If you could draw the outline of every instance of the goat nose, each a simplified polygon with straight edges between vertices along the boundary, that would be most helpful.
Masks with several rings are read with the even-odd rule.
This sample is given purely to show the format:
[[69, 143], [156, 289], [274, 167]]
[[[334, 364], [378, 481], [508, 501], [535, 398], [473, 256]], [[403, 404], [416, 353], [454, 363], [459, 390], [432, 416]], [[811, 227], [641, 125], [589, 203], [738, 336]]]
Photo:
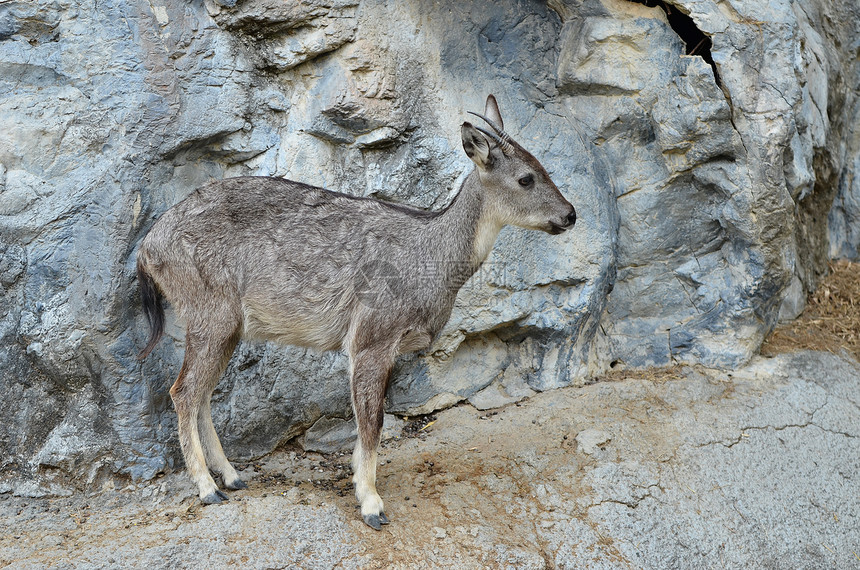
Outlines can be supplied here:
[[575, 223], [577, 218], [575, 209], [572, 208], [571, 212], [570, 213], [567, 217], [566, 219], [567, 223], [567, 227], [573, 227]]

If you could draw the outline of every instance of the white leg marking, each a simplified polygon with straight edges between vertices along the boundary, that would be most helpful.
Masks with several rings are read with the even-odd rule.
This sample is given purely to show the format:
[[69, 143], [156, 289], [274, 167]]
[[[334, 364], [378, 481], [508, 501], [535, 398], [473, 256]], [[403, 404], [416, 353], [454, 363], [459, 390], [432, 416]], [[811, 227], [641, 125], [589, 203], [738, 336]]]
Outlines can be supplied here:
[[355, 488], [356, 498], [361, 506], [361, 512], [363, 516], [370, 515], [379, 515], [384, 509], [384, 504], [376, 489], [376, 466], [377, 450], [365, 451], [359, 440], [356, 444], [352, 462], [354, 473], [353, 480]]

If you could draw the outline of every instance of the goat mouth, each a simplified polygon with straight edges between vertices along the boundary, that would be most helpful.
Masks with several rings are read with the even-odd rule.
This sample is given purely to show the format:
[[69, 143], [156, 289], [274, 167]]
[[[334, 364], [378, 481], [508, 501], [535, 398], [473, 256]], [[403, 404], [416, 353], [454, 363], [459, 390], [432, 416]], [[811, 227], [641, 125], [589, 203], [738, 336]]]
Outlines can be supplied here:
[[550, 228], [544, 231], [552, 235], [558, 235], [568, 230], [572, 226], [564, 226], [560, 225], [550, 222]]

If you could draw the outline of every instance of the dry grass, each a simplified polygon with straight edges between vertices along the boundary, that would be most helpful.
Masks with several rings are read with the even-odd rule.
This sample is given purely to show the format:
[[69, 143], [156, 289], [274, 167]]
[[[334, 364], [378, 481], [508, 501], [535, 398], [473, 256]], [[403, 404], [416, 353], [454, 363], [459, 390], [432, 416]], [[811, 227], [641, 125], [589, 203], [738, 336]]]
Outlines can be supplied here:
[[831, 263], [829, 275], [822, 280], [817, 290], [809, 297], [806, 308], [798, 319], [792, 322], [779, 325], [766, 340], [760, 352], [765, 356], [805, 349], [837, 352], [844, 349], [860, 360], [860, 263], [838, 261]]
[[664, 366], [639, 369], [617, 368], [612, 368], [596, 377], [591, 383], [598, 381], [603, 382], [618, 382], [627, 380], [633, 378], [658, 383], [683, 379], [684, 375], [678, 366]]

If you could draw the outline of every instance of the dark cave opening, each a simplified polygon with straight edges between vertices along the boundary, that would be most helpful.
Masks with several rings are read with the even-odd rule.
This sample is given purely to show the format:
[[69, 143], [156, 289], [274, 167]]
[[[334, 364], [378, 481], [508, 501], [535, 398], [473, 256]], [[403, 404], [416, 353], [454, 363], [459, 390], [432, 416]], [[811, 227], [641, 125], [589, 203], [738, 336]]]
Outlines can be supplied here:
[[669, 4], [662, 0], [628, 0], [649, 7], [661, 7], [666, 14], [670, 25], [683, 41], [686, 47], [686, 55], [697, 55], [703, 58], [712, 68], [716, 84], [721, 87], [721, 79], [716, 65], [711, 54], [712, 40], [700, 30], [690, 16], [682, 12], [676, 7]]

